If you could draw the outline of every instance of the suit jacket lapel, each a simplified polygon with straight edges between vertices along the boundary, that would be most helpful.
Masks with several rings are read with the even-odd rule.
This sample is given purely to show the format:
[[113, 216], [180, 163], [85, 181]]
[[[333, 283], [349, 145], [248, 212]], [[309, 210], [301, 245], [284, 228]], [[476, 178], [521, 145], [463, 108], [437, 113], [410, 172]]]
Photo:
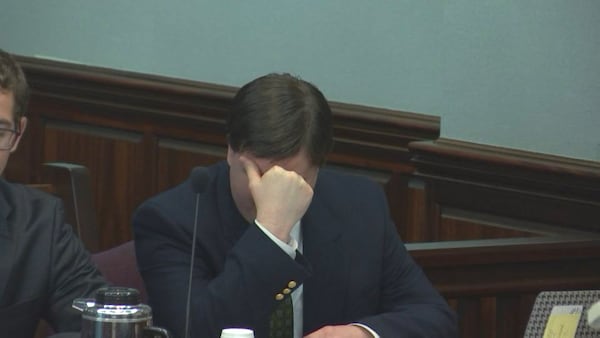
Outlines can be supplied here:
[[306, 333], [314, 331], [325, 323], [337, 323], [343, 312], [344, 300], [346, 292], [344, 280], [347, 276], [347, 263], [344, 257], [340, 239], [342, 232], [341, 226], [323, 203], [319, 202], [318, 193], [314, 198], [310, 207], [302, 220], [303, 246], [303, 254], [312, 267], [313, 275], [303, 283], [304, 292], [304, 332]]
[[14, 252], [13, 231], [9, 227], [8, 222], [8, 218], [13, 208], [9, 205], [1, 191], [0, 192], [0, 306], [2, 306], [2, 299], [7, 299], [4, 296], [6, 287], [11, 274], [12, 266]]

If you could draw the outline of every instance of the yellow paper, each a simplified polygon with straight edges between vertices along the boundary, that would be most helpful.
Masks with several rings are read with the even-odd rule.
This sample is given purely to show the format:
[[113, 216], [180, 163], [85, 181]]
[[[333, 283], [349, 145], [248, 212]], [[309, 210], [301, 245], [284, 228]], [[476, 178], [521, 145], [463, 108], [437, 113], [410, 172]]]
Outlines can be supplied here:
[[547, 322], [543, 338], [574, 338], [576, 333], [583, 307], [580, 305], [563, 305], [559, 306], [554, 306]]

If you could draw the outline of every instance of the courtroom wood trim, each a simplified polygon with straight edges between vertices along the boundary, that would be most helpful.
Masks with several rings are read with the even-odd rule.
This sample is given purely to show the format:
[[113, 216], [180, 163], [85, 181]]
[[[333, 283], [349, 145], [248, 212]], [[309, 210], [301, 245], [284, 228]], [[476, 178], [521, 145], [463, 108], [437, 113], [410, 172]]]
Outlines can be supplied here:
[[600, 232], [600, 163], [493, 146], [441, 138], [440, 140], [412, 142], [409, 147], [413, 155], [412, 162], [415, 166], [414, 179], [422, 180], [425, 187], [427, 209], [425, 222], [434, 226], [432, 238], [437, 240], [436, 234], [443, 233], [442, 229], [451, 215], [445, 213], [446, 210], [463, 210], [474, 215], [477, 214], [485, 216], [473, 218], [470, 222], [486, 223], [486, 218], [503, 217], [509, 223], [519, 224], [524, 221], [561, 227], [575, 231]]
[[[35, 165], [51, 161], [66, 161], [85, 165], [91, 172], [101, 231], [101, 248], [107, 248], [131, 239], [129, 221], [136, 205], [147, 198], [182, 181], [195, 165], [206, 165], [225, 158], [226, 151], [225, 126], [226, 114], [237, 87], [105, 68], [23, 56], [18, 56], [32, 89], [28, 133], [6, 169], [5, 175], [14, 181], [29, 182], [39, 181], [41, 176]], [[385, 187], [394, 220], [400, 233], [406, 233], [408, 228], [404, 204], [407, 197], [407, 182], [414, 169], [407, 144], [414, 141], [438, 138], [440, 118], [436, 116], [337, 102], [330, 102], [334, 118], [334, 147], [325, 165], [338, 170], [370, 177]]]
[[420, 243], [407, 243], [406, 247], [423, 267], [474, 265], [480, 264], [507, 263], [517, 263], [524, 262], [558, 260], [566, 258], [600, 257], [600, 235], [594, 234], [587, 235], [548, 237], [525, 237], [460, 241], [447, 241]]
[[[51, 98], [55, 100], [83, 105], [99, 114], [113, 114], [117, 111], [135, 118], [146, 118], [150, 115], [155, 115], [163, 121], [172, 120], [180, 123], [184, 122], [224, 131], [225, 115], [237, 88], [235, 87], [133, 72], [19, 56], [18, 60], [24, 69], [33, 90], [34, 98], [39, 97]], [[409, 161], [408, 143], [417, 140], [435, 139], [439, 136], [440, 118], [436, 116], [336, 102], [330, 102], [334, 118], [335, 149], [330, 159], [335, 162], [347, 163], [351, 162], [358, 167], [383, 167], [392, 171], [412, 172], [412, 167]], [[364, 157], [360, 162], [350, 156], [360, 150]]]
[[493, 239], [487, 240], [453, 241], [422, 243], [412, 243], [405, 245], [412, 256], [435, 286], [458, 314], [460, 337], [470, 338], [487, 337], [496, 337], [503, 338], [522, 337], [537, 294], [542, 291], [596, 289], [600, 282], [600, 275], [597, 270], [600, 265], [600, 234], [589, 235]]
[[419, 166], [420, 176], [437, 176], [453, 174], [457, 177], [462, 177], [468, 174], [484, 180], [491, 177], [496, 181], [505, 183], [509, 186], [527, 186], [539, 188], [543, 191], [549, 191], [572, 192], [576, 195], [600, 199], [600, 163], [520, 150], [449, 139], [441, 138], [434, 141], [413, 142], [409, 147], [414, 154], [412, 161]]

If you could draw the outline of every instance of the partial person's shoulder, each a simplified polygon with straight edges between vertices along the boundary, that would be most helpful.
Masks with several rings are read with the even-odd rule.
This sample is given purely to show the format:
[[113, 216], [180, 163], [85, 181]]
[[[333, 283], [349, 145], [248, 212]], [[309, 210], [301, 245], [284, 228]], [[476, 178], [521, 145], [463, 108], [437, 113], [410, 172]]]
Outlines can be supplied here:
[[359, 174], [346, 172], [336, 169], [324, 169], [320, 170], [319, 175], [315, 189], [315, 193], [327, 196], [333, 195], [337, 201], [344, 200], [357, 202], [364, 201], [366, 197], [371, 198], [377, 196], [381, 196], [383, 193], [382, 187], [369, 177]]
[[0, 190], [5, 200], [10, 204], [18, 205], [20, 209], [28, 205], [35, 204], [39, 207], [40, 205], [50, 205], [54, 206], [60, 202], [59, 198], [42, 190], [22, 184], [9, 182], [2, 179], [0, 179]]
[[0, 206], [3, 210], [0, 214], [7, 216], [13, 230], [19, 232], [26, 232], [30, 235], [28, 238], [38, 237], [43, 238], [57, 229], [57, 225], [62, 225], [63, 209], [62, 201], [57, 197], [38, 189], [17, 183], [11, 183], [0, 179], [0, 187], [1, 191]]
[[371, 178], [361, 174], [357, 173], [343, 171], [339, 169], [324, 168], [319, 171], [319, 183], [327, 187], [334, 187], [340, 189], [360, 190], [367, 189], [379, 189], [379, 185]]
[[[386, 224], [380, 216], [388, 218], [387, 200], [382, 186], [369, 177], [362, 174], [347, 172], [335, 169], [321, 170], [314, 191], [313, 200], [311, 206], [314, 210], [325, 208], [339, 220], [347, 224], [368, 224], [373, 227], [373, 221], [378, 224]], [[354, 229], [361, 229], [363, 226], [359, 226]]]

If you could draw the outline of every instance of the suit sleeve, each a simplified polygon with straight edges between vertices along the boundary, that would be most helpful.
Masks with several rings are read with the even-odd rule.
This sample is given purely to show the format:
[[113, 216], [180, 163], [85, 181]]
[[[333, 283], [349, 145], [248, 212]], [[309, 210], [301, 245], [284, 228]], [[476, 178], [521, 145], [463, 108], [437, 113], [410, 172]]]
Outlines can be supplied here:
[[[443, 338], [458, 337], [455, 314], [444, 300], [409, 254], [399, 237], [396, 229], [389, 216], [385, 216], [386, 221], [383, 233], [383, 254], [381, 298], [380, 302], [381, 306], [380, 314], [362, 319], [360, 322], [371, 328], [382, 337], [430, 337]], [[379, 201], [380, 205], [385, 206], [384, 215], [389, 215], [384, 195], [381, 192]]]
[[[194, 264], [191, 303], [190, 325], [191, 337], [218, 337], [224, 327], [245, 327], [253, 329], [257, 337], [265, 336], [267, 320], [276, 302], [274, 296], [292, 279], [297, 281], [299, 286], [309, 274], [308, 266], [296, 262], [278, 247], [256, 225], [250, 225], [240, 239], [236, 242], [228, 255], [223, 258], [219, 252], [227, 250], [216, 248], [224, 243], [214, 240], [216, 247], [197, 245]], [[153, 310], [155, 325], [165, 327], [177, 337], [184, 336], [192, 234], [191, 230], [176, 223], [166, 216], [158, 205], [147, 202], [135, 214], [133, 220], [138, 265], [148, 291], [150, 304]], [[218, 238], [217, 234], [210, 234], [210, 238]]]
[[48, 309], [45, 317], [54, 330], [59, 332], [80, 330], [82, 317], [80, 312], [72, 308], [72, 303], [75, 298], [93, 298], [96, 289], [107, 285], [104, 279], [91, 261], [90, 256], [80, 240], [73, 231], [71, 226], [64, 223], [64, 213], [61, 201], [56, 201], [52, 226], [50, 260], [51, 259], [49, 288]]

